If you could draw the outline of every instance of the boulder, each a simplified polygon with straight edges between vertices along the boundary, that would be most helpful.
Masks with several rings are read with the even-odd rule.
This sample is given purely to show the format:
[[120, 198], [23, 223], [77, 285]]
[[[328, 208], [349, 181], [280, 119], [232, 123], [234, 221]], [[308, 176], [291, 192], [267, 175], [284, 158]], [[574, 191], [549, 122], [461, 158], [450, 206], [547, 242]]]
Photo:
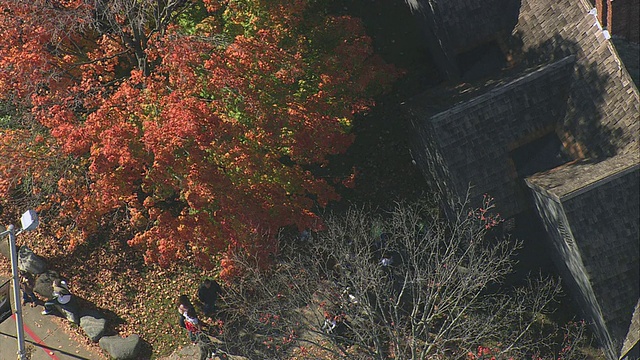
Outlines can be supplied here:
[[45, 299], [51, 299], [53, 296], [53, 290], [52, 285], [55, 280], [60, 278], [59, 274], [55, 271], [49, 270], [41, 274], [36, 277], [34, 288], [34, 292], [36, 293]]
[[79, 324], [79, 318], [78, 314], [76, 310], [72, 305], [68, 304], [66, 305], [56, 305], [57, 310], [61, 313], [63, 317], [64, 317], [69, 321], [75, 324]]
[[37, 255], [30, 249], [26, 246], [21, 246], [18, 251], [17, 257], [18, 259], [18, 266], [19, 270], [27, 272], [36, 275], [43, 273], [47, 270], [47, 264], [45, 259]]
[[132, 334], [125, 338], [118, 336], [104, 336], [99, 339], [99, 345], [103, 350], [107, 351], [112, 358], [118, 360], [134, 359], [136, 358], [141, 347], [141, 340], [139, 336], [135, 334]]
[[83, 314], [80, 318], [80, 326], [91, 341], [96, 342], [103, 336], [105, 331], [106, 325], [106, 319], [99, 313], [95, 312], [90, 314]]
[[[0, 239], [0, 254], [1, 254], [7, 258], [9, 260], [11, 259], [10, 250], [9, 241]], [[0, 232], [4, 231], [4, 227], [0, 226]]]

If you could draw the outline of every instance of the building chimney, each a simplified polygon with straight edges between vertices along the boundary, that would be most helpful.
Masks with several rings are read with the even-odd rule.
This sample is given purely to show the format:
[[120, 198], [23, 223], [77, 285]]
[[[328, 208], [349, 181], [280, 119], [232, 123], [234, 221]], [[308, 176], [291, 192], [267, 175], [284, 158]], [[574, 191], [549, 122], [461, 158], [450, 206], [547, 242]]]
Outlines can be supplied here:
[[637, 0], [606, 0], [608, 3], [608, 23], [607, 27], [612, 35], [621, 37], [631, 42], [638, 43], [640, 35], [639, 18], [640, 2]]
[[605, 27], [612, 36], [623, 38], [631, 42], [640, 43], [640, 15], [639, 11], [640, 7], [640, 2], [637, 0], [595, 0], [595, 4], [597, 13], [598, 20], [604, 29]]
[[597, 18], [603, 28], [606, 28], [608, 23], [607, 20], [607, 15], [608, 11], [607, 7], [608, 3], [609, 0], [596, 0], [595, 3], [597, 14]]

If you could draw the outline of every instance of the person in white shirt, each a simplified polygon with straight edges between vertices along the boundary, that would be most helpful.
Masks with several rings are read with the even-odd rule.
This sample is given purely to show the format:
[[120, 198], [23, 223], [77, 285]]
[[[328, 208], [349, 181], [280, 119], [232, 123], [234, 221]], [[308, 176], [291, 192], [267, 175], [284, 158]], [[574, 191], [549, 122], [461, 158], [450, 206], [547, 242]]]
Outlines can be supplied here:
[[64, 280], [56, 279], [53, 283], [53, 298], [44, 303], [44, 309], [42, 312], [43, 315], [51, 314], [55, 310], [57, 305], [64, 307], [69, 306], [72, 299], [72, 295], [69, 290], [68, 286]]

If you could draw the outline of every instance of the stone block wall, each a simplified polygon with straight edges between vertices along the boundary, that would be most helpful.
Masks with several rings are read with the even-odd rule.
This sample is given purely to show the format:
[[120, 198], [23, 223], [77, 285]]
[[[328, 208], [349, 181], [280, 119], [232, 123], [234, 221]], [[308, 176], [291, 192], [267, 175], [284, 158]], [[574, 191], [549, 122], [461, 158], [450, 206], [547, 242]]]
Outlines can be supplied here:
[[439, 20], [439, 24], [445, 34], [443, 40], [448, 42], [450, 47], [456, 54], [470, 49], [491, 39], [500, 33], [505, 32], [509, 33], [517, 23], [520, 0], [449, 0], [435, 2], [436, 15]]
[[433, 137], [435, 133], [432, 124], [428, 121], [429, 115], [423, 108], [416, 106], [406, 108], [408, 117], [415, 134], [412, 138], [411, 145], [413, 159], [419, 167], [430, 188], [434, 189], [443, 199], [453, 198], [451, 191], [453, 189], [451, 178], [448, 167], [440, 150], [435, 146], [436, 141]]
[[[425, 97], [413, 99], [407, 105], [416, 135], [414, 158], [427, 177], [444, 190], [462, 197], [470, 184], [472, 200], [487, 192], [495, 198], [498, 209], [505, 218], [514, 215], [529, 207], [528, 196], [522, 188], [509, 152], [551, 131], [555, 132], [576, 161], [527, 178], [526, 183], [531, 190], [536, 207], [556, 250], [555, 256], [569, 290], [595, 325], [596, 332], [610, 359], [617, 359], [639, 295], [639, 197], [638, 170], [640, 162], [640, 95], [611, 42], [605, 36], [591, 5], [584, 0], [522, 0], [518, 22], [510, 41], [502, 46], [510, 48], [513, 64], [535, 67], [539, 69], [483, 93], [436, 111]], [[462, 0], [444, 6], [464, 4]], [[622, 4], [625, 0], [608, 2]]]
[[511, 33], [517, 21], [520, 0], [457, 0], [439, 1], [413, 0], [408, 2], [412, 8], [419, 9], [416, 13], [420, 17], [426, 41], [431, 53], [434, 62], [444, 77], [448, 79], [458, 79], [462, 73], [457, 64], [456, 55], [482, 45]]

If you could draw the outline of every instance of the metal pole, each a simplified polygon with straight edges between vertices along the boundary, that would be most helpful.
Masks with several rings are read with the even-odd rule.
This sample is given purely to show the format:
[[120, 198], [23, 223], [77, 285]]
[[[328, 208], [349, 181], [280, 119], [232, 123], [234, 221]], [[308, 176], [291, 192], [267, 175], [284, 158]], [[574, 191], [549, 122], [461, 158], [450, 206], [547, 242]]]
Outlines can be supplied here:
[[15, 310], [16, 318], [17, 335], [18, 345], [18, 360], [26, 360], [26, 356], [23, 323], [20, 290], [18, 266], [16, 243], [16, 239], [14, 231], [14, 225], [9, 225], [8, 227], [10, 247], [13, 282], [13, 295], [16, 311]]

